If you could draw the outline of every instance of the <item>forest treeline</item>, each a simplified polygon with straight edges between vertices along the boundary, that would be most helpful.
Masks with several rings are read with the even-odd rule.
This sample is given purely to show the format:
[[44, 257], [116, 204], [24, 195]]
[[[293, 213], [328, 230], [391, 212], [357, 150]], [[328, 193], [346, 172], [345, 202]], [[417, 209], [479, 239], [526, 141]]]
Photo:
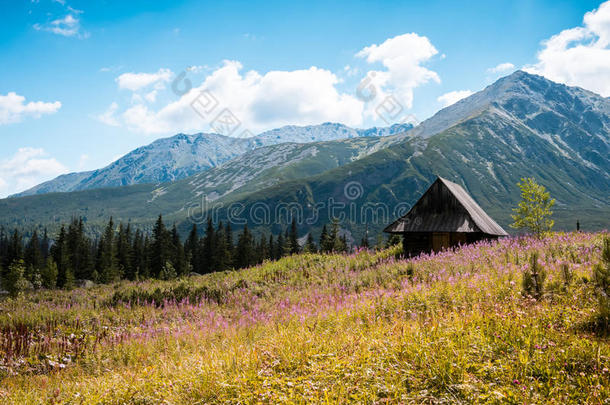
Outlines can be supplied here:
[[[18, 229], [8, 233], [0, 228], [0, 286], [13, 295], [27, 289], [50, 288], [71, 288], [88, 280], [97, 283], [110, 283], [124, 279], [137, 280], [152, 278], [167, 280], [195, 273], [200, 274], [252, 266], [267, 260], [276, 260], [284, 256], [302, 252], [339, 252], [348, 250], [346, 238], [339, 235], [339, 223], [336, 219], [328, 226], [324, 226], [317, 243], [310, 231], [304, 243], [300, 244], [298, 230], [294, 221], [282, 232], [275, 236], [262, 234], [256, 238], [247, 226], [235, 234], [229, 224], [213, 224], [210, 219], [202, 233], [194, 224], [186, 240], [182, 241], [176, 227], [167, 228], [160, 214], [150, 234], [128, 224], [116, 224], [111, 217], [101, 236], [94, 239], [87, 236], [82, 218], [74, 219], [67, 225], [62, 225], [59, 232], [54, 238], [50, 238], [46, 231], [40, 236], [35, 230], [27, 241]], [[362, 244], [369, 246], [364, 239]]]

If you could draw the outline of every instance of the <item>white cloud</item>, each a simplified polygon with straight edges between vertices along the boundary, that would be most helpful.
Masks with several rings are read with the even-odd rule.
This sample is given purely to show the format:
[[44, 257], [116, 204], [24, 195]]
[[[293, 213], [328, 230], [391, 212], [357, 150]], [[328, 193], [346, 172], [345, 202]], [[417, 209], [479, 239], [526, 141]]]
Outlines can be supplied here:
[[[192, 75], [187, 78], [195, 87], [174, 101], [158, 109], [153, 108], [149, 105], [162, 99], [161, 92], [175, 75], [168, 69], [161, 69], [155, 73], [124, 73], [116, 79], [119, 87], [132, 90], [131, 105], [121, 112], [114, 106], [97, 118], [112, 125], [121, 124], [134, 131], [151, 134], [164, 134], [208, 130], [238, 136], [245, 128], [253, 133], [289, 124], [300, 125], [316, 124], [327, 121], [337, 121], [354, 126], [362, 125], [366, 116], [379, 123], [388, 117], [382, 117], [378, 110], [397, 107], [401, 114], [404, 109], [413, 107], [413, 89], [430, 82], [440, 83], [439, 75], [423, 65], [439, 53], [426, 37], [411, 33], [387, 39], [384, 43], [367, 46], [354, 56], [365, 60], [367, 64], [380, 64], [383, 68], [366, 72], [371, 79], [369, 87], [374, 87], [374, 98], [363, 97], [357, 90], [355, 95], [340, 89], [344, 78], [362, 74], [360, 68], [348, 65], [338, 75], [328, 70], [314, 66], [301, 70], [260, 72], [252, 70], [246, 72], [239, 61], [224, 61], [222, 66], [210, 71], [206, 66], [193, 66], [186, 69], [190, 73], [206, 73], [203, 80], [198, 86]], [[222, 111], [230, 113], [232, 119], [241, 124], [235, 133], [218, 129], [215, 120]], [[404, 116], [389, 117], [388, 121], [399, 122]], [[199, 108], [199, 115], [196, 108], [208, 102], [209, 109]], [[382, 105], [391, 96], [394, 104]], [[177, 85], [178, 90], [185, 88], [185, 81]]]
[[494, 74], [501, 73], [505, 73], [510, 71], [514, 69], [515, 65], [511, 63], [507, 62], [505, 63], [501, 63], [496, 66], [492, 68], [487, 69], [487, 73]]
[[94, 117], [99, 121], [110, 126], [120, 126], [120, 122], [116, 115], [119, 107], [116, 102], [112, 102], [111, 104], [105, 112]]
[[443, 94], [436, 99], [443, 104], [443, 107], [446, 107], [455, 103], [462, 99], [468, 97], [474, 93], [470, 90], [460, 90], [456, 91], [453, 91]]
[[543, 42], [543, 47], [537, 55], [538, 62], [524, 69], [529, 72], [540, 74], [554, 81], [582, 87], [598, 93], [605, 97], [610, 96], [610, 1], [601, 4], [598, 9], [585, 14], [583, 26], [564, 30]]
[[134, 92], [154, 84], [158, 86], [158, 88], [163, 88], [165, 83], [169, 82], [173, 74], [171, 70], [167, 69], [159, 69], [159, 71], [155, 73], [124, 73], [117, 77], [116, 80], [120, 88], [130, 90]]
[[10, 92], [6, 95], [0, 95], [0, 125], [19, 122], [28, 116], [38, 118], [44, 114], [51, 114], [55, 113], [61, 108], [61, 104], [59, 101], [51, 102], [46, 102], [38, 101], [25, 103], [25, 97], [17, 94], [14, 92]]
[[54, 158], [48, 156], [44, 150], [40, 148], [25, 147], [20, 149], [10, 158], [0, 161], [0, 196], [5, 196], [28, 189], [42, 182], [53, 178], [68, 171], [66, 167]]
[[[238, 133], [246, 129], [254, 133], [264, 130], [290, 124], [302, 125], [315, 124], [327, 121], [339, 121], [351, 125], [358, 125], [362, 122], [363, 102], [351, 95], [339, 92], [336, 88], [340, 78], [328, 70], [312, 67], [308, 69], [291, 71], [272, 71], [262, 74], [255, 71], [242, 72], [243, 66], [238, 61], [225, 61], [222, 66], [208, 75], [200, 85], [178, 99], [155, 111], [143, 103], [135, 104], [121, 114], [122, 123], [134, 131], [155, 134], [177, 132], [200, 131], [206, 129], [222, 111], [230, 111], [241, 123]], [[207, 113], [200, 108], [201, 116], [197, 113], [191, 104], [197, 99], [201, 102], [207, 97], [212, 94], [214, 108]]]
[[372, 79], [372, 84], [377, 88], [377, 95], [386, 96], [390, 93], [407, 108], [411, 108], [413, 103], [413, 89], [429, 82], [440, 83], [440, 78], [437, 73], [422, 65], [432, 59], [438, 52], [427, 37], [412, 33], [408, 33], [390, 38], [378, 45], [374, 44], [361, 50], [356, 56], [365, 58], [368, 63], [375, 63], [380, 62], [386, 70], [368, 72], [367, 76]]
[[56, 19], [44, 24], [34, 24], [34, 29], [41, 31], [45, 31], [64, 36], [69, 37], [77, 36], [81, 38], [85, 38], [88, 37], [88, 33], [81, 31], [80, 19], [75, 16], [81, 13], [83, 11], [71, 9], [73, 12], [66, 15], [62, 18]]

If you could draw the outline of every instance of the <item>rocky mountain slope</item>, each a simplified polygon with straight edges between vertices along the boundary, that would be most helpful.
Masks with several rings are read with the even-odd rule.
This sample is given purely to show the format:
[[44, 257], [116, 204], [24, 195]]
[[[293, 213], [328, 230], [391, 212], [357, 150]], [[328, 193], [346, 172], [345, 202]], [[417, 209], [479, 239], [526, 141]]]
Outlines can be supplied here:
[[410, 124], [395, 125], [385, 128], [355, 129], [337, 123], [325, 123], [320, 125], [306, 126], [287, 126], [262, 133], [250, 138], [234, 138], [221, 135], [201, 133], [192, 135], [181, 134], [157, 140], [150, 144], [139, 148], [122, 157], [104, 168], [92, 171], [66, 174], [36, 186], [13, 197], [56, 192], [62, 192], [148, 183], [171, 182], [217, 166], [235, 157], [260, 147], [285, 143], [307, 143], [359, 137], [386, 136], [403, 132], [412, 128]]

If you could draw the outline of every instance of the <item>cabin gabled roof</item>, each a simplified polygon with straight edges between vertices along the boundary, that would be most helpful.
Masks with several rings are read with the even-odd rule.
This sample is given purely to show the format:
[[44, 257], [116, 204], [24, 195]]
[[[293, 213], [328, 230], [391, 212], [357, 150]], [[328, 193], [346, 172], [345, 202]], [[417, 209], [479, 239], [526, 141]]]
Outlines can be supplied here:
[[407, 214], [397, 220], [384, 229], [384, 232], [391, 233], [420, 232], [481, 232], [489, 235], [500, 236], [507, 236], [506, 231], [495, 222], [474, 200], [461, 186], [439, 176]]

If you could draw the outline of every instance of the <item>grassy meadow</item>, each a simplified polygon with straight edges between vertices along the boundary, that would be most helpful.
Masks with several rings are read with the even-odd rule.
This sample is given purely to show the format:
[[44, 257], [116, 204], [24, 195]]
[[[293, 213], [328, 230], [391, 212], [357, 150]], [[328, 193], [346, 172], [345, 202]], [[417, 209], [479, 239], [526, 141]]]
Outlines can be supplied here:
[[[469, 246], [407, 260], [395, 259], [399, 246], [378, 252], [361, 251], [350, 255], [301, 254], [239, 271], [217, 273], [173, 281], [126, 282], [69, 291], [42, 291], [0, 301], [0, 403], [15, 404], [62, 403], [89, 404], [324, 403], [610, 403], [610, 338], [595, 326], [597, 304], [592, 277], [593, 266], [600, 262], [603, 233], [555, 233], [543, 239], [512, 238]], [[537, 298], [524, 293], [523, 274], [528, 271], [534, 251], [546, 278]]]

